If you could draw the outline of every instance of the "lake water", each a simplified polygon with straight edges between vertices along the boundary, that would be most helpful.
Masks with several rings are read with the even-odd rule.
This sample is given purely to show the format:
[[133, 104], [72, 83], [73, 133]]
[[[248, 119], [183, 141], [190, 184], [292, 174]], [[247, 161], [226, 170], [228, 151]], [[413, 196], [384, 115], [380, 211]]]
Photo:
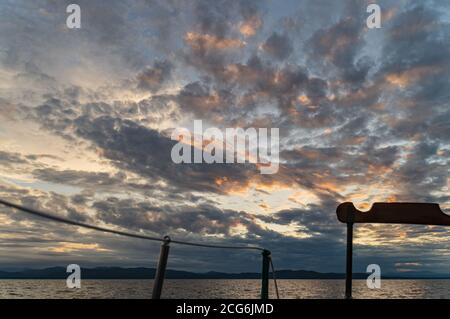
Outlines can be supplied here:
[[[153, 280], [82, 280], [82, 285], [80, 289], [68, 289], [64, 280], [0, 280], [0, 298], [133, 298], [151, 298]], [[260, 280], [173, 280], [167, 279], [164, 284], [163, 298], [259, 298]], [[382, 288], [372, 290], [367, 288], [365, 280], [354, 280], [354, 298], [450, 298], [450, 280], [382, 280]], [[278, 284], [281, 298], [342, 298], [344, 294], [344, 280], [278, 280]], [[275, 297], [273, 285], [271, 281], [271, 298]]]

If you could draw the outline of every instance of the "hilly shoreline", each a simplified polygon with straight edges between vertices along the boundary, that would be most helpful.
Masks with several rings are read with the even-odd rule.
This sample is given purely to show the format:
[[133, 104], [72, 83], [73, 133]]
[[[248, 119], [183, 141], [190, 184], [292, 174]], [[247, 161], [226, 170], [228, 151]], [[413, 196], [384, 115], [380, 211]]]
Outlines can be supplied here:
[[[82, 268], [81, 275], [83, 279], [153, 279], [155, 275], [155, 268], [147, 268], [141, 267], [133, 268], [111, 267], [97, 267], [95, 268]], [[168, 269], [165, 277], [168, 279], [261, 279], [261, 274], [257, 272], [229, 273], [221, 272], [209, 272], [199, 273]], [[0, 279], [65, 279], [70, 275], [66, 271], [66, 267], [51, 267], [42, 269], [26, 269], [19, 271], [0, 271]], [[326, 273], [304, 270], [280, 270], [275, 273], [277, 279], [344, 279], [346, 274], [340, 273]], [[391, 275], [381, 276], [385, 279], [450, 279], [450, 275], [442, 275], [430, 273], [412, 273], [401, 275]], [[369, 273], [353, 273], [353, 279], [366, 279]]]

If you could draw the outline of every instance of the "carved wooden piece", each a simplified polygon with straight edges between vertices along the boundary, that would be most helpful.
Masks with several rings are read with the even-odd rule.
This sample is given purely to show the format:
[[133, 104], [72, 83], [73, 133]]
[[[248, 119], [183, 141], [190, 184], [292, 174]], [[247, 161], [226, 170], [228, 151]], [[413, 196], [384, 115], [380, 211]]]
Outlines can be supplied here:
[[344, 223], [379, 223], [402, 224], [440, 225], [445, 226], [450, 226], [450, 216], [443, 213], [438, 204], [430, 203], [374, 203], [371, 209], [366, 212], [359, 211], [351, 202], [346, 202], [339, 205], [336, 209], [338, 220]]

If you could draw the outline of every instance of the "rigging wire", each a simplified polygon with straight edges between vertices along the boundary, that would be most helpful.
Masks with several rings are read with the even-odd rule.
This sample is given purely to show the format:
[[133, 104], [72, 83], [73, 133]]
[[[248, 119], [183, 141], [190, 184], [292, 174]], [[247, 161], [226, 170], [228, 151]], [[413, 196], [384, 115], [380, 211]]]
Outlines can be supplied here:
[[276, 295], [278, 300], [279, 299], [280, 299], [278, 287], [277, 281], [275, 273], [275, 270], [273, 264], [272, 257], [270, 257], [270, 264], [272, 271], [272, 276], [274, 284]]
[[171, 240], [169, 237], [161, 238], [140, 234], [117, 230], [89, 224], [72, 220], [23, 206], [16, 204], [0, 199], [0, 203], [7, 207], [14, 208], [27, 213], [54, 221], [67, 224], [86, 228], [90, 229], [118, 235], [154, 241], [165, 242], [169, 241], [169, 242], [182, 245], [201, 247], [209, 248], [226, 249], [238, 249], [255, 250], [264, 251], [264, 249], [260, 247], [254, 246], [234, 246], [218, 245], [198, 243], [176, 240]]

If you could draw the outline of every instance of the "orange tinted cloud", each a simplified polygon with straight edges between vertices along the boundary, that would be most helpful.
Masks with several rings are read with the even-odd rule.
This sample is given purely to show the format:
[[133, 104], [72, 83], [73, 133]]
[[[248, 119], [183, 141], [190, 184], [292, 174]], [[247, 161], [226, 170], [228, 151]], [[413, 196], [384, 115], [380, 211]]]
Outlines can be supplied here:
[[197, 32], [188, 32], [185, 36], [185, 40], [187, 44], [191, 46], [192, 49], [196, 50], [226, 50], [240, 48], [246, 44], [244, 42], [238, 39], [224, 38], [220, 38], [214, 35], [195, 33]]
[[387, 74], [385, 78], [388, 83], [398, 86], [403, 88], [419, 80], [423, 77], [436, 73], [437, 69], [436, 67], [417, 67], [415, 68], [411, 68], [407, 70], [400, 72]]
[[318, 184], [318, 187], [327, 191], [335, 192], [339, 192], [341, 189], [338, 185], [332, 182], [323, 182]]
[[247, 37], [250, 37], [256, 34], [257, 30], [260, 28], [262, 24], [262, 20], [257, 16], [253, 16], [248, 19], [242, 22], [239, 27], [239, 30], [241, 34]]
[[103, 251], [111, 251], [109, 250], [101, 247], [97, 244], [93, 244], [73, 243], [63, 243], [59, 245], [59, 246], [51, 248], [50, 250], [54, 252], [62, 253], [76, 251], [84, 250]]
[[298, 98], [298, 99], [302, 104], [306, 105], [311, 103], [310, 99], [305, 95], [303, 94], [302, 96], [301, 94]]

